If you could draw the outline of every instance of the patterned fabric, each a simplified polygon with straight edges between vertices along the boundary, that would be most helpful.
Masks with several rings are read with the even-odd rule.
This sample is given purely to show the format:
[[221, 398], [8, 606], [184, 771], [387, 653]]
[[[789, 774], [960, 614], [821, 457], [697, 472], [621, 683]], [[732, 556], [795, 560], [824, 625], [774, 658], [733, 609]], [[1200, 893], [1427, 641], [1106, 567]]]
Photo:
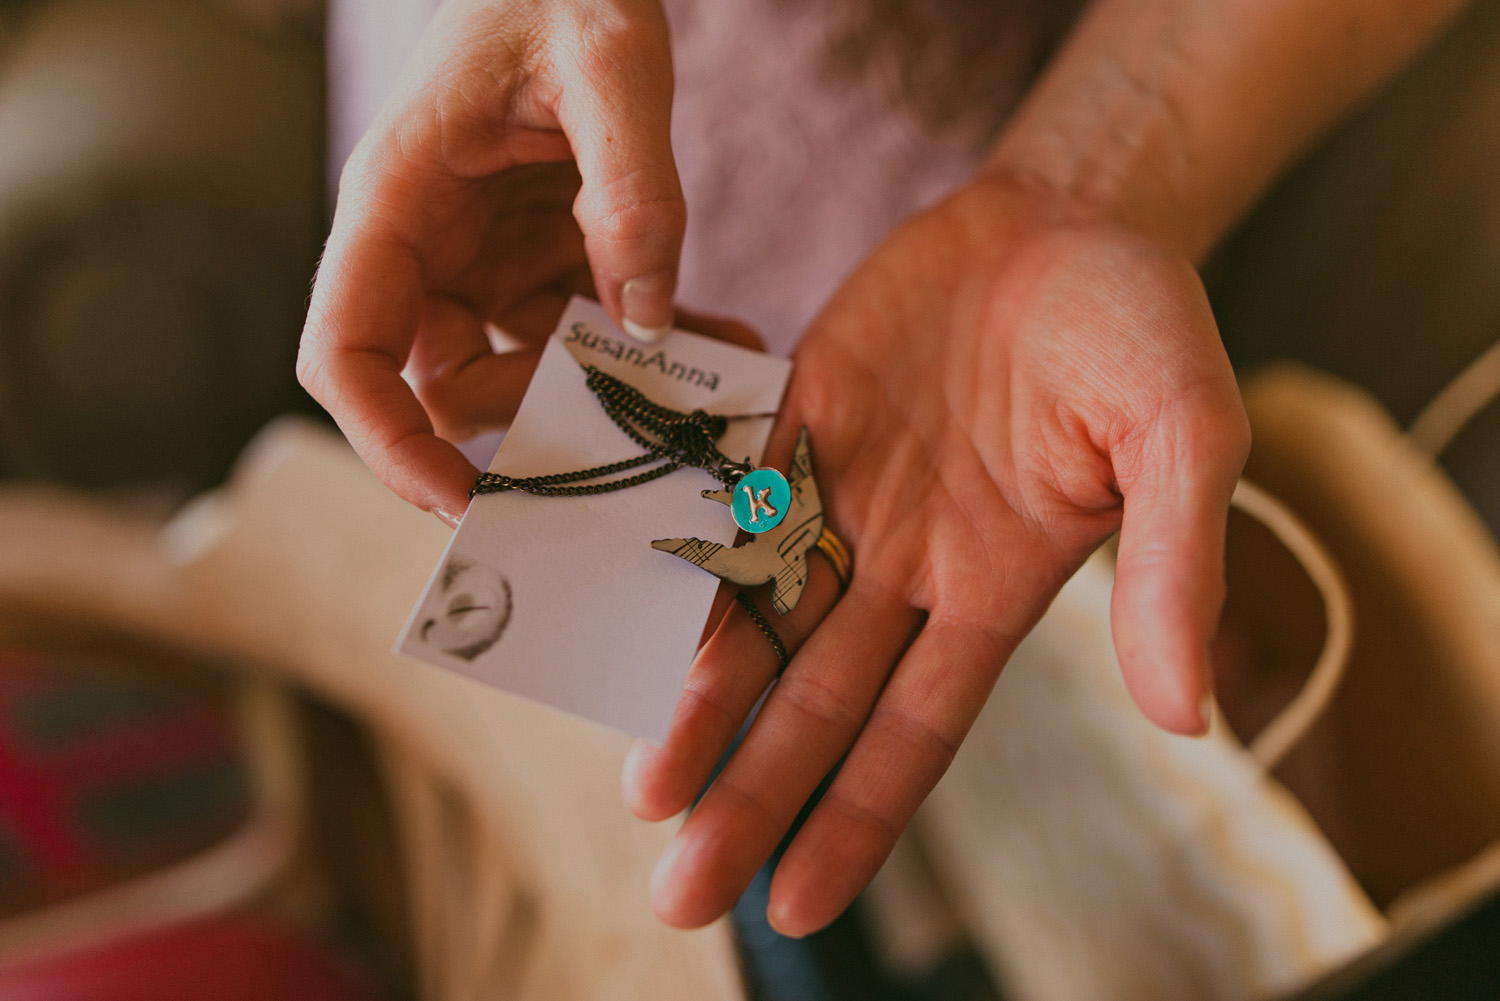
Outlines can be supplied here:
[[0, 916], [37, 907], [114, 883], [207, 848], [244, 822], [249, 806], [247, 778], [236, 755], [232, 728], [221, 707], [105, 664], [23, 650], [0, 650]]

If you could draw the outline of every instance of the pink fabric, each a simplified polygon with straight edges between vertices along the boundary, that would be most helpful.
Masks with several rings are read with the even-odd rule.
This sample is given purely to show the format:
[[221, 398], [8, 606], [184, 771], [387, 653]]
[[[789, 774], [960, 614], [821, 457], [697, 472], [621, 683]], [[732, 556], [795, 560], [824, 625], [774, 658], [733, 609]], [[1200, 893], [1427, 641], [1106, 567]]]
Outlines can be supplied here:
[[678, 69], [672, 138], [689, 207], [689, 226], [680, 276], [679, 299], [692, 308], [739, 317], [754, 326], [776, 353], [789, 353], [804, 329], [857, 263], [904, 218], [939, 199], [972, 175], [989, 142], [1020, 95], [1049, 32], [1028, 6], [1010, 0], [666, 0]]
[[[773, 352], [786, 353], [841, 281], [897, 223], [966, 180], [1079, 0], [663, 0], [672, 27], [677, 76], [673, 137], [690, 216], [679, 287], [680, 300], [693, 309], [739, 317], [759, 329]], [[436, 0], [334, 0], [330, 17], [335, 160], [340, 164], [381, 103], [400, 59], [415, 41], [410, 25], [430, 12]]]

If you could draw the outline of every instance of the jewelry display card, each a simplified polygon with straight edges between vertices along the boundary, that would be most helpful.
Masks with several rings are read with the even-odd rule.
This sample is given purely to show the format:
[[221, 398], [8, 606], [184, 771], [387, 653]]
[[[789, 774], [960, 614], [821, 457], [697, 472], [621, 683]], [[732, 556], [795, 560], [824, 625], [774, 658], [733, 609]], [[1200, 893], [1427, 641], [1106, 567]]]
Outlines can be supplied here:
[[[507, 691], [637, 736], [663, 741], [709, 612], [718, 581], [684, 559], [651, 548], [652, 540], [688, 536], [731, 546], [737, 529], [727, 507], [700, 496], [719, 485], [704, 469], [684, 468], [636, 487], [588, 496], [544, 497], [513, 491], [475, 496], [397, 642], [396, 651], [464, 674]], [[792, 369], [790, 361], [686, 332], [676, 331], [648, 345], [624, 335], [598, 303], [574, 297], [545, 349], [518, 413], [489, 470], [516, 477], [572, 472], [640, 455], [643, 451], [614, 424], [588, 386], [582, 365], [591, 364], [671, 409], [737, 415], [775, 412]], [[732, 421], [718, 447], [729, 458], [759, 462], [773, 422], [768, 418]]]

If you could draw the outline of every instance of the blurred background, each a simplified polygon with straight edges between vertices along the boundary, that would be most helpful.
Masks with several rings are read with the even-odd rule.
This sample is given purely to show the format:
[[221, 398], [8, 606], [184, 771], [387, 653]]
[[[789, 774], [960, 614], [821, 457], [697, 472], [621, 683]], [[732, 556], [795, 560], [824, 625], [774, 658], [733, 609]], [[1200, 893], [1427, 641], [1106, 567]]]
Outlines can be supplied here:
[[[385, 650], [443, 539], [438, 525], [388, 499], [337, 444], [293, 375], [296, 346], [341, 162], [377, 106], [433, 5], [289, 0], [0, 0], [0, 997], [36, 999], [629, 997], [932, 998], [1042, 997], [1006, 991], [1003, 965], [915, 848], [844, 920], [805, 943], [780, 938], [763, 923], [765, 880], [755, 883], [729, 928], [691, 939], [654, 927], [640, 892], [660, 840], [617, 816], [616, 747], [422, 676], [432, 699], [402, 692], [411, 677]], [[1203, 269], [1228, 349], [1242, 373], [1291, 358], [1358, 386], [1402, 427], [1500, 336], [1500, 2], [1478, 2], [1429, 53], [1342, 126], [1284, 178]], [[1306, 988], [1308, 998], [1499, 997], [1500, 911], [1492, 901], [1456, 912]], [[1466, 425], [1440, 462], [1492, 542], [1500, 523], [1500, 407], [1488, 406]], [[596, 758], [553, 762], [606, 803], [590, 812], [495, 764], [506, 746], [539, 766], [561, 734]], [[1180, 997], [1239, 997], [1203, 980]], [[604, 857], [568, 856], [565, 830]], [[1311, 803], [1318, 785], [1277, 773]], [[340, 587], [367, 586], [351, 613]]]
[[218, 482], [247, 439], [277, 413], [310, 409], [290, 373], [304, 306], [326, 222], [322, 10], [312, 3], [156, 2], [75, 3], [7, 2], [0, 10], [0, 46], [4, 99], [0, 103], [0, 276], [0, 471], [9, 476], [44, 479], [90, 488], [170, 490], [177, 495]]

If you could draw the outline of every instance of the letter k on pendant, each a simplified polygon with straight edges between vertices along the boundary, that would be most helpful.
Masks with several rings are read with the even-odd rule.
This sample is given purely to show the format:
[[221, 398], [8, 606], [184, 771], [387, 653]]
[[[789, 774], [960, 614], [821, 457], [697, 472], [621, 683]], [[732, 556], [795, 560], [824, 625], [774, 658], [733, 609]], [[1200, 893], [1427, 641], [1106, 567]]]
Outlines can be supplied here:
[[772, 487], [767, 487], [753, 491], [749, 485], [743, 485], [740, 489], [744, 492], [749, 509], [751, 522], [760, 523], [760, 515], [763, 511], [768, 519], [774, 519], [779, 513], [777, 509], [770, 504], [769, 497]]

